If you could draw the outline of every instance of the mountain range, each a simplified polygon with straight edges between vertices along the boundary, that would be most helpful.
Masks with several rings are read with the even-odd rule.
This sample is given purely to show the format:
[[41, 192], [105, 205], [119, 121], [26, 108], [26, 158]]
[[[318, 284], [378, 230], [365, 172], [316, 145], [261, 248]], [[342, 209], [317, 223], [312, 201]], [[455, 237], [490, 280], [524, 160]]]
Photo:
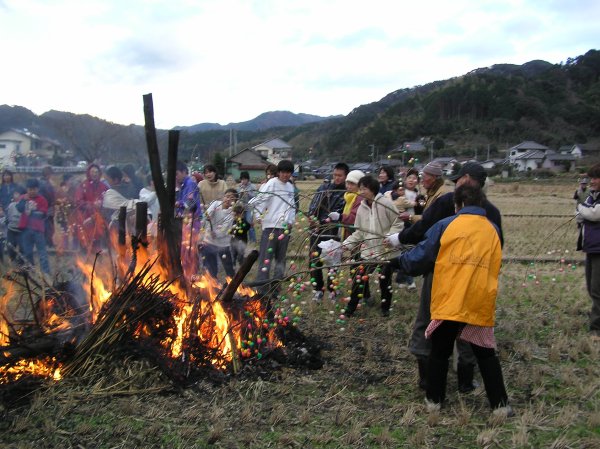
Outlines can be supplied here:
[[[208, 161], [217, 153], [229, 148], [229, 129], [237, 129], [238, 149], [250, 147], [270, 138], [279, 137], [293, 145], [295, 158], [334, 159], [353, 161], [368, 159], [373, 148], [382, 155], [401, 147], [404, 142], [419, 141], [443, 155], [471, 154], [479, 149], [490, 148], [492, 153], [503, 153], [506, 148], [523, 140], [534, 140], [552, 148], [571, 143], [600, 143], [600, 50], [591, 50], [583, 55], [567, 59], [565, 64], [553, 64], [537, 59], [521, 65], [499, 64], [474, 70], [461, 76], [394, 91], [377, 101], [357, 107], [346, 116], [322, 117], [285, 111], [266, 112], [249, 121], [224, 125], [207, 123], [175, 128], [181, 131], [179, 151], [180, 159]], [[10, 128], [26, 128], [39, 135], [57, 140], [80, 159], [92, 160], [100, 156], [108, 162], [129, 162], [147, 159], [143, 126], [123, 126], [90, 116], [57, 111], [50, 111], [38, 116], [24, 107], [0, 105], [0, 132]], [[166, 149], [166, 129], [158, 133], [161, 147]]]
[[230, 123], [226, 125], [221, 125], [217, 123], [203, 123], [190, 126], [179, 126], [174, 128], [190, 133], [219, 130], [227, 130], [234, 129], [240, 131], [253, 131], [253, 132], [266, 130], [271, 128], [286, 127], [294, 127], [306, 124], [343, 116], [335, 116], [323, 117], [315, 115], [300, 113], [296, 114], [289, 111], [271, 111], [263, 113], [251, 120], [235, 123]]

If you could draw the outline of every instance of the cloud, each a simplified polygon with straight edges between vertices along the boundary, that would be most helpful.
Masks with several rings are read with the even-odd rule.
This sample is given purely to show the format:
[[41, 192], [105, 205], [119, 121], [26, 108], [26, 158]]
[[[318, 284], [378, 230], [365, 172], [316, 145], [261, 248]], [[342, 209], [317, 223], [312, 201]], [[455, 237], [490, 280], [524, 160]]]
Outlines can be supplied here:
[[591, 0], [557, 1], [520, 0], [397, 2], [370, 0], [368, 4], [344, 0], [310, 0], [296, 1], [264, 0], [85, 0], [0, 0], [1, 34], [4, 59], [20, 69], [4, 71], [0, 95], [6, 103], [23, 105], [39, 113], [50, 108], [90, 114], [121, 123], [141, 123], [141, 94], [154, 93], [158, 126], [167, 127], [206, 121], [226, 123], [247, 120], [267, 110], [283, 109], [325, 115], [346, 113], [361, 104], [375, 101], [395, 90], [461, 75], [473, 69], [498, 63], [522, 63], [536, 58], [556, 62], [582, 54], [600, 42], [600, 29], [592, 19], [600, 15], [600, 2]]
[[385, 31], [378, 28], [370, 27], [369, 28], [365, 28], [334, 38], [322, 36], [312, 36], [311, 40], [306, 44], [311, 45], [329, 45], [339, 49], [354, 48], [364, 45], [369, 41], [385, 41], [388, 37]]

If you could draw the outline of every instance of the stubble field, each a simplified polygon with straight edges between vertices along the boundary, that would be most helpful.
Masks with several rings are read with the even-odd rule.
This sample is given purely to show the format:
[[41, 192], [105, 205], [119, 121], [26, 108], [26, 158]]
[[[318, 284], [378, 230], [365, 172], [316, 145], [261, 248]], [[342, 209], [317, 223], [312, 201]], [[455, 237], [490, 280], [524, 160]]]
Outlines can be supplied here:
[[[600, 448], [600, 344], [589, 339], [586, 324], [590, 301], [585, 290], [582, 254], [574, 252], [577, 230], [572, 218], [574, 185], [514, 184], [492, 185], [488, 196], [502, 211], [505, 247], [497, 307], [496, 334], [506, 384], [515, 417], [492, 419], [482, 387], [468, 395], [457, 394], [455, 373], [449, 373], [447, 405], [438, 413], [427, 414], [417, 382], [416, 363], [406, 347], [418, 305], [418, 292], [396, 289], [390, 318], [382, 318], [377, 307], [364, 307], [343, 325], [337, 322], [340, 304], [312, 302], [307, 292], [296, 304], [302, 309], [301, 331], [322, 341], [324, 366], [317, 370], [275, 367], [265, 376], [240, 375], [218, 384], [207, 379], [188, 389], [177, 389], [154, 368], [141, 361], [127, 361], [92, 379], [66, 379], [37, 392], [26, 405], [4, 410], [0, 431], [0, 446], [12, 448], [122, 448], [145, 447], [184, 448], [368, 448], [372, 447], [397, 448]], [[303, 210], [318, 183], [300, 182]], [[297, 266], [307, 262], [299, 257], [302, 252], [302, 221], [296, 232]]]

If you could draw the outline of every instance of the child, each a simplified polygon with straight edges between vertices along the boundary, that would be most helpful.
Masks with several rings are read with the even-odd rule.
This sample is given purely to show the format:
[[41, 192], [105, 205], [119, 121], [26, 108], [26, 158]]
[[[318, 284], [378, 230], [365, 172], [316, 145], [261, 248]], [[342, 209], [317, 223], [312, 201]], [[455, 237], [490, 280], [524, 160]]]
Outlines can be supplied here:
[[246, 219], [245, 207], [244, 204], [238, 203], [233, 206], [232, 210], [234, 216], [233, 225], [230, 231], [232, 236], [231, 243], [231, 252], [234, 265], [236, 264], [241, 265], [243, 261], [248, 241], [249, 233], [251, 226]]
[[[256, 197], [250, 200], [249, 205], [254, 208], [255, 222], [262, 223], [262, 230], [259, 253], [259, 269], [256, 279], [257, 283], [264, 284], [259, 288], [261, 294], [266, 295], [270, 291], [269, 273], [271, 265], [275, 265], [273, 282], [283, 280], [285, 269], [285, 261], [290, 235], [295, 219], [296, 210], [295, 206], [294, 187], [289, 181], [294, 170], [293, 163], [289, 160], [281, 160], [277, 166], [277, 176], [270, 179], [261, 187]], [[276, 293], [277, 288], [274, 288], [272, 293]]]
[[417, 275], [433, 272], [433, 280], [430, 305], [431, 321], [425, 332], [425, 337], [431, 340], [431, 351], [428, 359], [426, 389], [426, 400], [428, 409], [439, 409], [445, 399], [448, 364], [457, 338], [470, 343], [478, 363], [489, 402], [493, 410], [511, 415], [499, 360], [495, 352], [496, 344], [493, 331], [498, 278], [502, 258], [500, 231], [487, 217], [483, 205], [485, 197], [479, 185], [461, 184], [454, 192], [456, 215], [440, 220], [427, 231], [426, 238], [410, 251], [404, 253], [398, 258], [390, 261], [390, 265], [410, 274]]
[[[407, 212], [411, 216], [415, 214], [415, 206], [416, 192], [411, 189], [406, 189], [402, 181], [396, 181], [391, 190], [384, 194], [389, 197], [397, 208], [400, 214]], [[416, 290], [416, 285], [412, 276], [409, 276], [399, 272], [397, 275], [396, 280], [399, 288], [406, 288], [409, 290]], [[404, 226], [410, 225], [410, 221], [406, 221]], [[413, 199], [409, 199], [410, 196]]]
[[40, 182], [36, 179], [32, 178], [27, 181], [26, 185], [27, 189], [27, 193], [21, 196], [20, 200], [17, 206], [17, 210], [23, 214], [20, 225], [23, 230], [22, 237], [23, 252], [26, 260], [32, 265], [34, 265], [34, 245], [37, 251], [40, 262], [41, 270], [46, 274], [50, 274], [50, 270], [45, 235], [45, 224], [48, 208], [48, 204], [45, 198], [39, 194]]
[[21, 238], [22, 230], [18, 227], [21, 219], [21, 212], [18, 211], [17, 206], [21, 195], [19, 191], [13, 191], [13, 198], [7, 208], [5, 217], [7, 228], [7, 252], [11, 262], [15, 262], [21, 266], [23, 262], [19, 254], [22, 253], [22, 245]]
[[217, 200], [213, 201], [206, 211], [203, 227], [204, 232], [200, 250], [203, 260], [204, 265], [213, 278], [217, 279], [218, 271], [218, 259], [220, 259], [227, 276], [233, 277], [235, 273], [230, 249], [232, 237], [230, 231], [233, 221], [232, 205], [238, 200], [238, 194], [236, 189], [226, 189], [221, 201]]
[[253, 221], [252, 210], [247, 206], [250, 200], [256, 196], [257, 189], [251, 182], [249, 172], [243, 170], [240, 174], [240, 182], [237, 190], [240, 196], [240, 203], [246, 207], [245, 215], [245, 219], [250, 225], [250, 229], [248, 235], [251, 242], [256, 242], [256, 236], [255, 231], [252, 225]]

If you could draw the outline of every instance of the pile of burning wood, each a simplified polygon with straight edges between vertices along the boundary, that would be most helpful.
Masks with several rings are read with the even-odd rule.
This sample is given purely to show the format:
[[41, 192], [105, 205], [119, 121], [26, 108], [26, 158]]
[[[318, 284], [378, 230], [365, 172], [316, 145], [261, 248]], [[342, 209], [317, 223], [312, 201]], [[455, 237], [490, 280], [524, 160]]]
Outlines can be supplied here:
[[0, 399], [4, 391], [21, 383], [44, 379], [83, 378], [102, 371], [102, 366], [119, 363], [126, 358], [135, 357], [144, 359], [158, 367], [177, 386], [187, 386], [206, 376], [213, 378], [216, 372], [226, 375], [285, 363], [289, 365], [301, 364], [310, 368], [321, 367], [318, 351], [307, 351], [304, 337], [295, 327], [296, 321], [279, 308], [272, 307], [270, 297], [260, 295], [241, 283], [257, 258], [257, 251], [250, 253], [235, 277], [222, 286], [208, 275], [197, 275], [186, 282], [167, 276], [155, 257], [150, 257], [141, 246], [137, 258], [141, 265], [128, 273], [124, 279], [115, 281], [110, 278], [115, 270], [103, 270], [97, 261], [90, 267], [80, 263], [76, 273], [70, 273], [70, 279], [47, 285], [32, 272], [17, 270], [4, 277], [5, 294], [0, 305]]

